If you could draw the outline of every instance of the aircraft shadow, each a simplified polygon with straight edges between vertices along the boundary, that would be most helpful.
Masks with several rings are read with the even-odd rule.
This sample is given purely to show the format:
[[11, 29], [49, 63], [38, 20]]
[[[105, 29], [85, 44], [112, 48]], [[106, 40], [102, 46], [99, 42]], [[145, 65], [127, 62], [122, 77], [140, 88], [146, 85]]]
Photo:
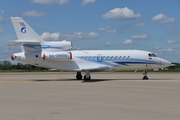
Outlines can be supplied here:
[[97, 79], [85, 80], [81, 79], [83, 80], [71, 79], [41, 79], [29, 80], [32, 81], [37, 82], [41, 82], [56, 81], [81, 81], [81, 83], [89, 83], [98, 82], [113, 81], [130, 81], [128, 80], [133, 81], [133, 80], [138, 81], [140, 80], [145, 81], [153, 81], [151, 80], [155, 81], [156, 80], [156, 81], [163, 80], [176, 80], [174, 79], [163, 79], [165, 78], [159, 79], [160, 78], [156, 79], [152, 79], [147, 80], [137, 79]]
[[81, 79], [83, 80], [71, 79], [38, 79], [34, 80], [29, 80], [31, 81], [38, 82], [42, 82], [55, 81], [81, 81], [82, 83], [91, 82], [100, 82], [107, 81], [118, 80], [116, 79], [97, 79], [85, 80]]

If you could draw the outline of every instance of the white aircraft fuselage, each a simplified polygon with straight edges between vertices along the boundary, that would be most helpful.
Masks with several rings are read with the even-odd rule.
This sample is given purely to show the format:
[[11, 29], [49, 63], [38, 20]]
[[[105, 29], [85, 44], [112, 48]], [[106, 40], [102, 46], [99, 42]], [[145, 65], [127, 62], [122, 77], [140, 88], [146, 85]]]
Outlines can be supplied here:
[[113, 69], [132, 70], [136, 70], [153, 69], [166, 67], [170, 65], [171, 63], [166, 60], [163, 59], [153, 55], [151, 52], [139, 50], [86, 50], [80, 51], [82, 50], [77, 50], [75, 51], [64, 51], [56, 52], [38, 51], [30, 52], [26, 53], [26, 52], [17, 53], [12, 55], [12, 59], [18, 61], [26, 63], [43, 67], [47, 68], [51, 68], [63, 70], [73, 70], [77, 71], [90, 70], [109, 69]]
[[11, 55], [11, 60], [18, 61], [33, 65], [39, 66], [47, 68], [63, 70], [71, 70], [78, 71], [76, 78], [78, 79], [82, 79], [82, 75], [81, 75], [80, 71], [85, 71], [86, 73], [84, 79], [90, 79], [90, 71], [99, 70], [110, 69], [133, 70], [144, 70], [161, 68], [170, 66], [172, 64], [166, 60], [161, 58], [150, 52], [141, 50], [71, 50], [72, 46], [71, 42], [65, 40], [61, 41], [50, 42], [44, 41], [21, 17], [11, 17], [12, 22], [16, 33], [18, 38], [13, 44], [7, 44], [11, 46], [21, 45], [22, 52]]

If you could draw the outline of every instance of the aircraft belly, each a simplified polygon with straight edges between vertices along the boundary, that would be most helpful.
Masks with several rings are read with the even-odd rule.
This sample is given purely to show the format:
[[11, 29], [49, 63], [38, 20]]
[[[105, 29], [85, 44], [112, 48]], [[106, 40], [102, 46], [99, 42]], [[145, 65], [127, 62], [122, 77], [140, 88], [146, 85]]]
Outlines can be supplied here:
[[129, 70], [139, 70], [152, 69], [160, 68], [160, 65], [154, 64], [155, 65], [149, 64], [131, 64], [133, 65], [121, 66], [116, 67], [116, 69]]

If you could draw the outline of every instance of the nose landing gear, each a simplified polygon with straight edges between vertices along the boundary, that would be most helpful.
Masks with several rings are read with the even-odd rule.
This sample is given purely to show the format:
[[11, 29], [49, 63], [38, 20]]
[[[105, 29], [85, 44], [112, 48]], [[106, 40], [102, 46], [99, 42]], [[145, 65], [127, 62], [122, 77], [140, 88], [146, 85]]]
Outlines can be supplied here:
[[148, 80], [149, 79], [147, 75], [147, 70], [144, 70], [142, 74], [145, 76], [141, 79], [145, 80]]

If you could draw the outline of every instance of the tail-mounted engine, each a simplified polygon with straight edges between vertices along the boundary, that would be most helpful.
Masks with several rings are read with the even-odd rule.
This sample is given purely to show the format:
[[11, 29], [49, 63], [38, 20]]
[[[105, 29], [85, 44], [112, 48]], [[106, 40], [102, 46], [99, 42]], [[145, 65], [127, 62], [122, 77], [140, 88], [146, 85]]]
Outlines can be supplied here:
[[55, 60], [59, 61], [64, 60], [71, 60], [72, 58], [72, 53], [70, 52], [60, 52], [56, 53], [52, 52], [54, 53], [48, 53], [42, 54], [43, 61], [44, 60]]

